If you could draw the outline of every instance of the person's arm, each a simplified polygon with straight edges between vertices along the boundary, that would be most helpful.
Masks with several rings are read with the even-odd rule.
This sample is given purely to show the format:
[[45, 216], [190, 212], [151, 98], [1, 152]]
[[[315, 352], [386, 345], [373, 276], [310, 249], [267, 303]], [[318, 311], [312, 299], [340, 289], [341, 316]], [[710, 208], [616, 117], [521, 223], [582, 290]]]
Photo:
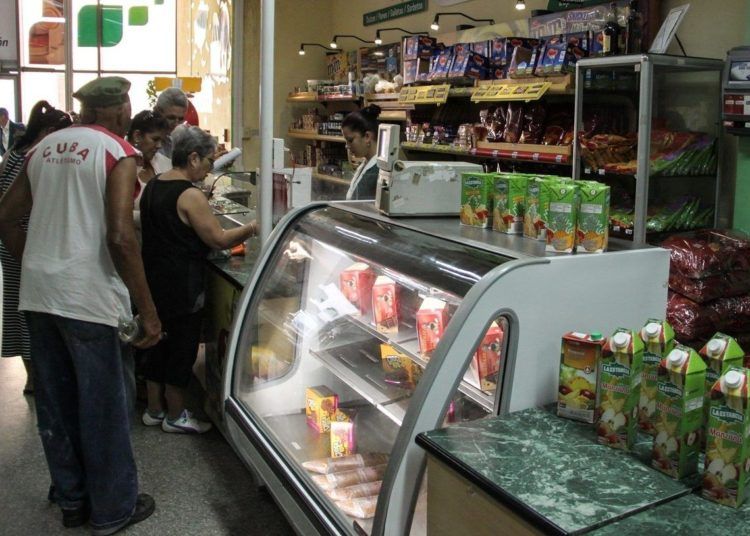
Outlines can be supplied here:
[[141, 255], [134, 228], [133, 217], [133, 203], [136, 166], [134, 158], [124, 158], [116, 164], [107, 179], [106, 192], [107, 245], [115, 267], [128, 289], [137, 309], [144, 328], [144, 337], [135, 343], [135, 347], [144, 348], [152, 346], [158, 342], [161, 336], [161, 324], [146, 279]]
[[26, 233], [21, 226], [22, 219], [30, 213], [32, 205], [32, 196], [31, 187], [24, 167], [21, 172], [16, 178], [0, 200], [0, 238], [8, 251], [18, 260], [22, 260], [26, 237]]
[[177, 204], [178, 212], [206, 245], [212, 249], [226, 249], [238, 244], [252, 236], [256, 236], [258, 231], [256, 222], [254, 221], [236, 228], [228, 230], [223, 229], [212, 212], [205, 195], [198, 188], [190, 188], [181, 194]]

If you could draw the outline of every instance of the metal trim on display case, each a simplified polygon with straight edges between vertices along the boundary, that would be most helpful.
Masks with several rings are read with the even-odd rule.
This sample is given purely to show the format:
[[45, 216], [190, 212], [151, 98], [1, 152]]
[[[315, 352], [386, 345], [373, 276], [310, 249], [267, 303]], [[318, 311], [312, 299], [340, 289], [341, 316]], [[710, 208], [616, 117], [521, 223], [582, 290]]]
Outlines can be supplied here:
[[638, 129], [637, 162], [634, 215], [635, 219], [632, 238], [634, 243], [646, 243], [646, 230], [650, 173], [651, 123], [651, 118], [653, 99], [653, 66], [648, 57], [644, 56], [640, 71], [638, 107]]

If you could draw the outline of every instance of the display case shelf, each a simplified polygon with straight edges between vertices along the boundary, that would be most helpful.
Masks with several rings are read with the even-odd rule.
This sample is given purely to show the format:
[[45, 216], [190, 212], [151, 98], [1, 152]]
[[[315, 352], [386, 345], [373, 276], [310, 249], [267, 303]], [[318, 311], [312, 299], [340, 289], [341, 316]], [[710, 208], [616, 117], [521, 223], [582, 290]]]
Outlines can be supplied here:
[[325, 141], [337, 143], [347, 143], [343, 136], [336, 136], [324, 135], [318, 134], [314, 132], [301, 130], [289, 129], [288, 131], [288, 135], [290, 138], [307, 140], [320, 141]]
[[562, 147], [526, 144], [492, 144], [498, 148], [492, 148], [488, 145], [484, 147], [465, 149], [447, 145], [429, 144], [410, 142], [402, 142], [401, 147], [408, 151], [416, 151], [463, 156], [471, 156], [496, 160], [509, 160], [567, 165], [571, 163], [570, 154], [572, 150], [569, 146]]
[[349, 95], [321, 95], [311, 92], [301, 92], [299, 93], [290, 93], [287, 97], [287, 102], [292, 103], [302, 103], [319, 102], [323, 103], [330, 102], [355, 102], [360, 100], [361, 97]]

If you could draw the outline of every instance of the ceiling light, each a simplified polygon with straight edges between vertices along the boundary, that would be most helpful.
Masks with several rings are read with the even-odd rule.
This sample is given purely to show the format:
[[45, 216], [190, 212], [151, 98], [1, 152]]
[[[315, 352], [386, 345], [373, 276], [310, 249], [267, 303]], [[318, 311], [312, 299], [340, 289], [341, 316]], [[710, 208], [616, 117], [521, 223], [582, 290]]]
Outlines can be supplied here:
[[377, 30], [376, 32], [376, 36], [375, 41], [374, 41], [376, 45], [382, 45], [382, 40], [380, 36], [380, 30]]
[[439, 30], [439, 26], [438, 21], [439, 21], [439, 17], [440, 16], [436, 15], [430, 27], [433, 31], [437, 31]]
[[300, 46], [300, 48], [298, 52], [298, 54], [302, 56], [305, 55], [305, 51], [303, 46]]
[[525, 5], [525, 0], [517, 0], [516, 4], [515, 5], [516, 10], [522, 11], [520, 10], [525, 10], [526, 6]]
[[335, 39], [329, 44], [330, 48], [337, 49], [337, 43]]

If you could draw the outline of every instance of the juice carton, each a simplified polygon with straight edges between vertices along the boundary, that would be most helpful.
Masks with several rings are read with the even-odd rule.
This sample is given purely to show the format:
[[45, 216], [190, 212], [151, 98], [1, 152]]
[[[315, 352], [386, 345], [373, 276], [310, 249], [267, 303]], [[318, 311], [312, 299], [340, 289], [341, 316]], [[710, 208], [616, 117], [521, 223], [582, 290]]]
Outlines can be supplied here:
[[599, 369], [600, 379], [598, 387], [599, 393], [597, 431], [599, 443], [626, 450], [631, 449], [636, 436], [637, 424], [637, 406], [639, 398], [644, 349], [643, 342], [637, 332], [619, 327], [604, 345]]
[[379, 276], [375, 281], [372, 291], [372, 305], [375, 324], [378, 331], [385, 333], [398, 333], [398, 294], [396, 284], [392, 279], [386, 276]]
[[706, 365], [694, 349], [677, 344], [659, 364], [656, 410], [654, 421], [655, 434], [652, 452], [652, 466], [674, 478], [682, 478], [697, 472], [700, 449], [700, 436], [702, 424]]
[[594, 333], [588, 334], [576, 332], [569, 332], [562, 337], [557, 412], [558, 416], [593, 424], [595, 419], [597, 384], [597, 373], [605, 340], [600, 333]]
[[593, 181], [579, 181], [580, 189], [580, 206], [578, 216], [578, 222], [576, 238], [577, 253], [601, 253], [606, 251], [608, 246], [610, 191], [609, 186]]
[[338, 404], [338, 395], [325, 386], [314, 386], [306, 389], [306, 418], [308, 426], [319, 432], [328, 432], [330, 429], [331, 422], [337, 410]]
[[470, 367], [470, 371], [474, 384], [484, 391], [491, 391], [495, 389], [497, 384], [502, 356], [503, 342], [504, 334], [503, 330], [496, 322], [492, 322], [473, 357]]
[[730, 368], [714, 385], [710, 394], [709, 418], [707, 432], [707, 442], [702, 489], [702, 497], [733, 507], [739, 507], [748, 497], [750, 490], [748, 479], [750, 475], [750, 412], [748, 408], [748, 370], [738, 368]]
[[355, 263], [344, 270], [339, 277], [340, 287], [341, 291], [350, 303], [356, 307], [361, 315], [367, 314], [371, 310], [372, 302], [372, 289], [375, 278], [375, 274], [371, 267], [364, 263]]
[[492, 208], [492, 194], [493, 182], [495, 174], [489, 173], [462, 173], [461, 186], [461, 199], [460, 220], [461, 224], [485, 228], [489, 227]]
[[512, 174], [497, 174], [494, 179], [493, 192], [493, 230], [511, 234], [523, 234], [524, 211], [526, 191], [528, 180], [527, 176]]
[[422, 368], [417, 364], [407, 355], [397, 350], [390, 345], [386, 344], [380, 344], [381, 356], [381, 362], [384, 373], [384, 382], [408, 388], [414, 388], [418, 382], [422, 372]]
[[[718, 332], [698, 351], [707, 366], [705, 381], [706, 381], [703, 425], [706, 427], [709, 419], [709, 399], [712, 388], [723, 374], [733, 367], [742, 367], [744, 359], [744, 352], [737, 342], [734, 337]], [[706, 441], [706, 436], [702, 435], [702, 445], [705, 449]]]
[[448, 311], [446, 302], [435, 298], [425, 298], [416, 314], [417, 328], [420, 352], [424, 356], [428, 358], [437, 346], [444, 332], [448, 322]]
[[356, 453], [355, 425], [354, 420], [355, 414], [353, 410], [344, 410], [338, 409], [335, 414], [330, 426], [330, 443], [331, 457], [333, 458], [351, 455]]
[[643, 371], [640, 396], [638, 406], [638, 424], [641, 431], [650, 435], [654, 435], [654, 425], [653, 418], [656, 408], [656, 399], [659, 365], [662, 359], [667, 356], [674, 346], [674, 331], [668, 322], [657, 319], [649, 319], [639, 333], [644, 343]]
[[550, 184], [550, 196], [546, 238], [546, 251], [560, 253], [574, 253], [576, 244], [576, 227], [578, 218], [579, 186], [571, 181], [557, 181]]
[[525, 200], [525, 204], [523, 233], [525, 237], [540, 240], [546, 240], [546, 226], [548, 217], [550, 193], [549, 186], [553, 181], [547, 178], [541, 177], [536, 177], [528, 179]]

